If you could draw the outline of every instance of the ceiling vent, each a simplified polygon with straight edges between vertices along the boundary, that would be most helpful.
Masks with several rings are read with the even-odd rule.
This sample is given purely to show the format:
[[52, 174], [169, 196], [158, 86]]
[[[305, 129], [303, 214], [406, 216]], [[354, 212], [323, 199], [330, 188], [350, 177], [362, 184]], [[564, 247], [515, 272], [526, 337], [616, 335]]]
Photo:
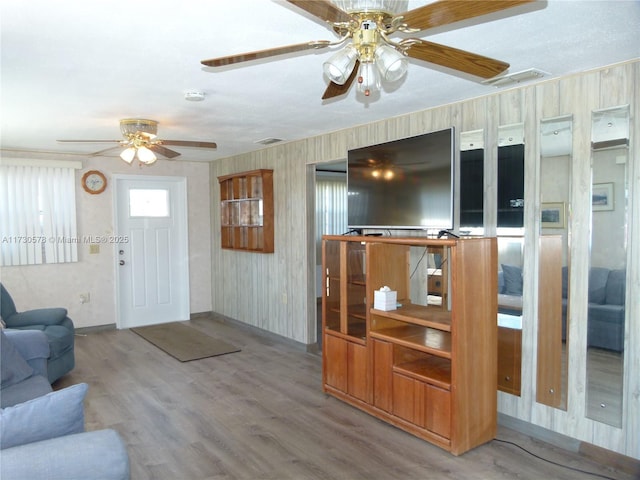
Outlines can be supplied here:
[[482, 81], [483, 84], [498, 87], [512, 86], [529, 81], [538, 80], [551, 74], [535, 68], [531, 68], [523, 71], [511, 73], [509, 74], [495, 77]]
[[283, 141], [283, 139], [282, 139], [270, 137], [266, 138], [259, 140], [256, 141], [253, 143], [265, 145], [269, 145]]

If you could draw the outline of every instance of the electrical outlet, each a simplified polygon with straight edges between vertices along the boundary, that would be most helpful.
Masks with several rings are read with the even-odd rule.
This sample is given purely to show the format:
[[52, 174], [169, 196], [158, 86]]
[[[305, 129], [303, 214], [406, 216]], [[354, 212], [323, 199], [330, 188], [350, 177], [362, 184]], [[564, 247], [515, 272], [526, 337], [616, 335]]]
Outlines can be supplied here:
[[282, 295], [282, 302], [283, 304], [287, 304], [287, 295], [288, 294], [284, 293]]
[[89, 247], [89, 254], [99, 254], [100, 252], [100, 245], [98, 244], [90, 244]]
[[81, 304], [85, 304], [90, 302], [90, 293], [88, 292], [86, 293], [81, 293], [80, 296], [80, 302]]

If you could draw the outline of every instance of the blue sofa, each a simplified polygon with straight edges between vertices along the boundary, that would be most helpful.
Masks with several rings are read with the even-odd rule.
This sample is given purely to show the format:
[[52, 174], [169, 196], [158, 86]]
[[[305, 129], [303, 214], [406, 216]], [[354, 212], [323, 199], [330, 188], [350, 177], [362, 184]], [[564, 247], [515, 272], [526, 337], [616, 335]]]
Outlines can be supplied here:
[[[587, 346], [620, 352], [624, 350], [626, 271], [625, 269], [613, 270], [600, 267], [591, 267], [589, 273], [588, 312], [588, 325]], [[563, 270], [563, 334], [566, 334], [566, 309], [568, 284], [566, 266]]]
[[[593, 347], [619, 352], [624, 351], [626, 270], [622, 269], [617, 270], [599, 267], [591, 267], [589, 273], [588, 312], [588, 322], [587, 345]], [[522, 291], [522, 270], [519, 266], [503, 265], [498, 277], [499, 282], [498, 287], [499, 296], [506, 300], [499, 303], [499, 312], [503, 313], [520, 315]], [[562, 339], [566, 341], [568, 293], [568, 268], [563, 266], [562, 273]], [[519, 309], [509, 308], [519, 303]]]
[[47, 378], [51, 384], [73, 369], [75, 365], [74, 342], [75, 329], [72, 321], [67, 315], [67, 310], [63, 308], [44, 308], [18, 312], [11, 296], [4, 286], [0, 282], [0, 315], [7, 328], [15, 329], [40, 330], [46, 335], [50, 348], [50, 352], [47, 361]]
[[78, 384], [53, 392], [47, 378], [46, 361], [49, 354], [48, 340], [43, 332], [0, 330], [0, 367], [2, 371], [0, 423], [0, 478], [16, 480], [78, 480], [82, 479], [125, 480], [130, 478], [130, 469], [128, 456], [124, 443], [116, 431], [109, 429], [88, 432], [84, 432], [84, 398], [88, 388], [87, 384]]

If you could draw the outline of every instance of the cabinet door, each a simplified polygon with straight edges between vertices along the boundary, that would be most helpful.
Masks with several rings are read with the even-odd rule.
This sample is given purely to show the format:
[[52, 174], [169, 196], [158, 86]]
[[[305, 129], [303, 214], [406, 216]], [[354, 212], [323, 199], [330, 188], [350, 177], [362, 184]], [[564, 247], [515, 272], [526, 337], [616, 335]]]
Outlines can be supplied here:
[[324, 359], [325, 383], [344, 392], [347, 392], [347, 374], [348, 346], [346, 341], [340, 338], [330, 335], [324, 335]]
[[345, 320], [346, 323], [342, 326], [342, 333], [361, 339], [365, 339], [366, 335], [366, 296], [365, 247], [357, 242], [343, 242], [344, 248], [343, 252], [344, 258], [344, 274], [342, 278], [345, 282], [345, 294], [343, 299], [346, 303], [345, 308], [346, 315]]
[[393, 414], [410, 422], [416, 423], [416, 415], [415, 380], [412, 379], [403, 375], [393, 374]]
[[368, 358], [366, 346], [356, 344], [351, 342], [347, 342], [347, 390], [349, 394], [364, 401], [368, 401], [368, 384], [369, 386], [367, 371]]
[[329, 330], [339, 332], [341, 323], [341, 307], [340, 252], [340, 241], [325, 240], [323, 243], [323, 289], [323, 332]]
[[372, 339], [374, 361], [373, 362], [374, 405], [379, 408], [384, 410], [390, 412], [392, 407], [392, 374], [393, 346], [391, 343]]
[[424, 384], [425, 409], [424, 414], [424, 426], [429, 430], [446, 438], [450, 438], [451, 414], [451, 396], [449, 391], [434, 386], [429, 384]]

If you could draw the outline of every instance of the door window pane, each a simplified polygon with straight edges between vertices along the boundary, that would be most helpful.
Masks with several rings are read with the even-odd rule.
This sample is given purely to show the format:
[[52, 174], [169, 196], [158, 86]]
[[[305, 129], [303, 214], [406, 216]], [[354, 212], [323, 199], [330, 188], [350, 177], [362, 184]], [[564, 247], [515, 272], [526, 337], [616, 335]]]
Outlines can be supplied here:
[[129, 189], [129, 211], [130, 217], [169, 217], [169, 192], [165, 189]]

